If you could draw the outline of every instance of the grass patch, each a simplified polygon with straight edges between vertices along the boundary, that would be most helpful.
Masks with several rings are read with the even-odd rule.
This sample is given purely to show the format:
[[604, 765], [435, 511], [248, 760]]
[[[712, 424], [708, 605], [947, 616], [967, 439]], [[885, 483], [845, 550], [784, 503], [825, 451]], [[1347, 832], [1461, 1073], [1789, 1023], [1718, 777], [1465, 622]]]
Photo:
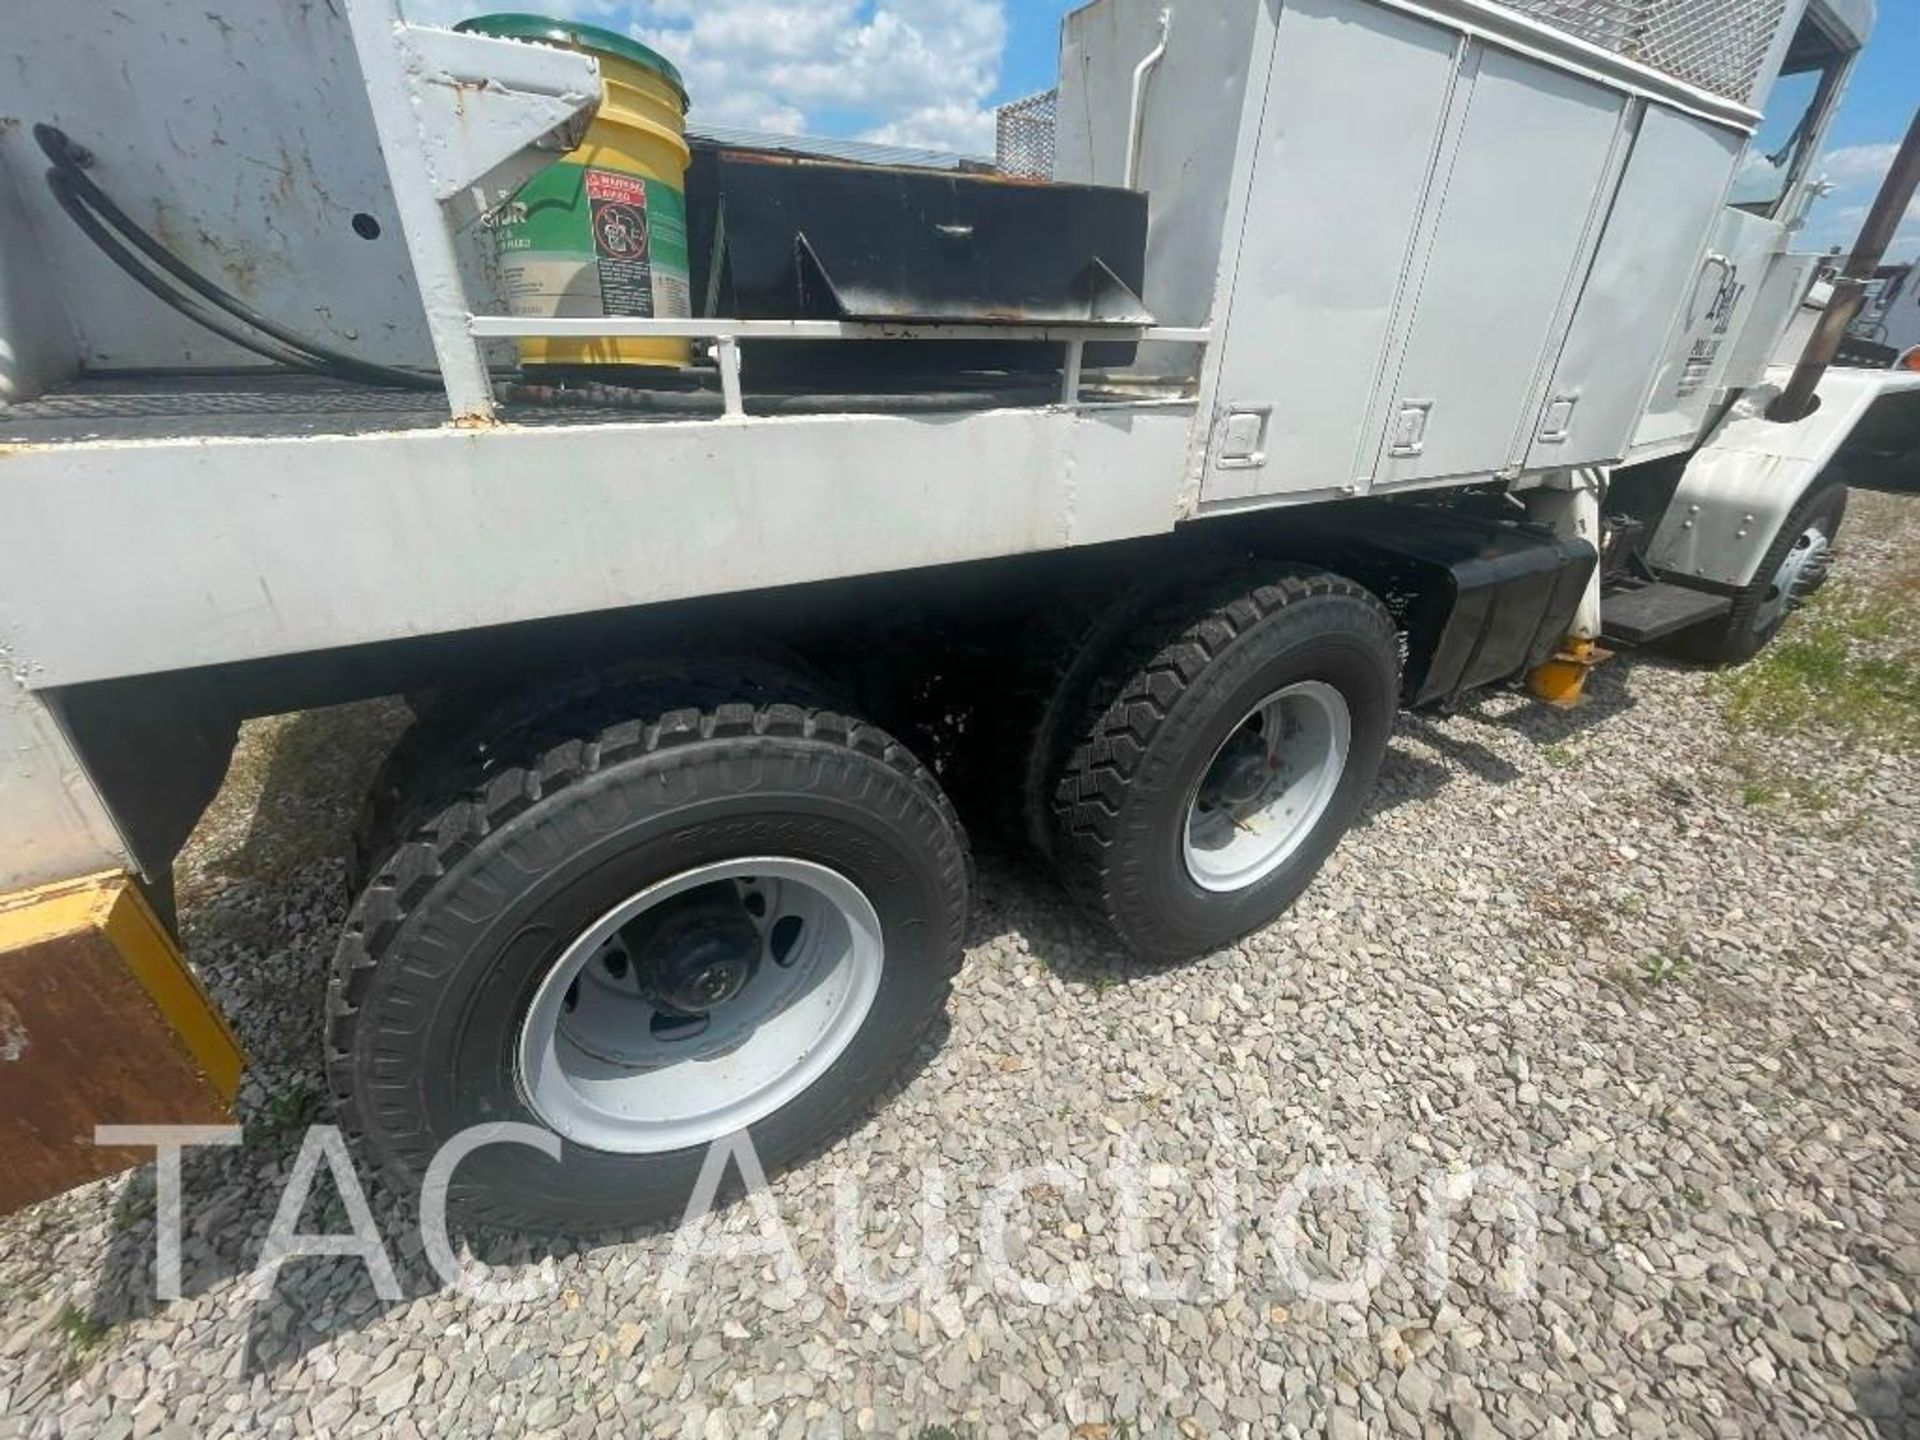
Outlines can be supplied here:
[[86, 1313], [69, 1302], [61, 1310], [55, 1321], [56, 1328], [66, 1345], [70, 1362], [77, 1364], [106, 1339], [112, 1328], [110, 1324]]
[[268, 1094], [246, 1122], [244, 1138], [248, 1144], [264, 1144], [301, 1133], [318, 1119], [320, 1112], [320, 1097], [305, 1084], [295, 1084]]
[[[1920, 624], [1910, 600], [1879, 588], [1835, 579], [1793, 620], [1779, 638], [1756, 659], [1720, 678], [1729, 724], [1737, 732], [1780, 733], [1817, 725], [1847, 739], [1905, 751], [1920, 750]], [[1748, 777], [1742, 801], [1756, 807], [1792, 793], [1790, 780], [1772, 774]]]
[[1730, 747], [1727, 759], [1740, 781], [1738, 793], [1742, 806], [1752, 810], [1795, 811], [1812, 815], [1825, 813], [1834, 807], [1838, 798], [1833, 790], [1820, 782], [1782, 768], [1777, 759], [1771, 760], [1743, 746]]

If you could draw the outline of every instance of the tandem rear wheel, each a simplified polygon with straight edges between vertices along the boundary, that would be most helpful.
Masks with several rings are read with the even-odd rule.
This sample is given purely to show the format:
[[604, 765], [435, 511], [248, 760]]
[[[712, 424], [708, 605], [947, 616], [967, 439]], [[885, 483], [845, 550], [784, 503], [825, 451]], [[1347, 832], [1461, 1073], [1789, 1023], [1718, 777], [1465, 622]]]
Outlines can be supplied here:
[[1295, 902], [1351, 825], [1374, 787], [1398, 705], [1400, 661], [1396, 628], [1383, 604], [1362, 586], [1327, 572], [1268, 564], [1165, 601], [1104, 659], [1077, 706], [1053, 705], [1049, 711], [1070, 719], [1044, 794], [1047, 847], [1067, 888], [1130, 954], [1147, 962], [1172, 963], [1225, 947], [1270, 923]]
[[713, 1143], [745, 1131], [768, 1171], [796, 1162], [852, 1125], [911, 1064], [939, 1015], [960, 955], [970, 866], [960, 823], [932, 777], [887, 733], [803, 697], [728, 698], [687, 691], [608, 698], [568, 713], [503, 722], [450, 748], [418, 783], [398, 781], [404, 823], [376, 843], [377, 859], [338, 949], [329, 995], [328, 1072], [344, 1123], [404, 1187], [418, 1187], [440, 1147], [478, 1123], [519, 1120], [560, 1137], [557, 1163], [506, 1144], [479, 1149], [461, 1161], [449, 1199], [461, 1220], [543, 1232], [592, 1232], [679, 1215]]
[[[649, 679], [549, 689], [546, 703], [496, 708], [475, 719], [422, 721], [377, 783], [359, 837], [365, 880], [339, 945], [329, 991], [328, 1074], [344, 1124], [403, 1187], [419, 1187], [444, 1145], [479, 1124], [517, 1120], [560, 1138], [558, 1161], [499, 1144], [466, 1155], [448, 1198], [462, 1221], [544, 1232], [595, 1232], [681, 1214], [713, 1144], [744, 1132], [768, 1172], [797, 1162], [843, 1133], [912, 1067], [941, 1016], [968, 918], [970, 867], [963, 827], [938, 782], [895, 738], [823, 697], [814, 682], [716, 662]], [[1046, 843], [1067, 886], [1133, 955], [1167, 963], [1212, 951], [1275, 919], [1311, 880], [1369, 794], [1396, 708], [1398, 668], [1395, 628], [1377, 599], [1337, 576], [1269, 567], [1099, 622], [1053, 694], [1040, 695], [1031, 753], [1008, 768], [1008, 788], [1044, 796]]]

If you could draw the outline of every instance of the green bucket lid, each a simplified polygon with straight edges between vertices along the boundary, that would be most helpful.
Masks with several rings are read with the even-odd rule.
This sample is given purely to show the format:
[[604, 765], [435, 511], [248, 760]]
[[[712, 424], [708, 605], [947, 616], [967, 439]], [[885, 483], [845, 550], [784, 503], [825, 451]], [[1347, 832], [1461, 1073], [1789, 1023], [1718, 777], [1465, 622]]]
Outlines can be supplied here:
[[672, 62], [650, 48], [622, 34], [593, 25], [524, 13], [495, 13], [467, 18], [453, 27], [458, 31], [504, 38], [544, 42], [610, 56], [652, 70], [667, 80], [679, 94], [684, 111], [689, 101], [684, 80]]

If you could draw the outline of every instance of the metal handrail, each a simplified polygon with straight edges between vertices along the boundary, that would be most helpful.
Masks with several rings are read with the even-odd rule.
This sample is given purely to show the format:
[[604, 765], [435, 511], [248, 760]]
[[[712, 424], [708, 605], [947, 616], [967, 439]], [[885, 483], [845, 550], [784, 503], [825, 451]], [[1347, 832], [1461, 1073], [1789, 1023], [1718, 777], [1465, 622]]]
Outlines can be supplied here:
[[514, 317], [471, 315], [467, 332], [475, 339], [553, 339], [678, 338], [714, 341], [727, 418], [745, 418], [739, 341], [1016, 341], [1058, 343], [1065, 347], [1061, 401], [1064, 405], [1078, 405], [1085, 345], [1104, 341], [1209, 344], [1214, 337], [1211, 327], [1093, 324], [982, 324], [978, 323], [619, 317]]

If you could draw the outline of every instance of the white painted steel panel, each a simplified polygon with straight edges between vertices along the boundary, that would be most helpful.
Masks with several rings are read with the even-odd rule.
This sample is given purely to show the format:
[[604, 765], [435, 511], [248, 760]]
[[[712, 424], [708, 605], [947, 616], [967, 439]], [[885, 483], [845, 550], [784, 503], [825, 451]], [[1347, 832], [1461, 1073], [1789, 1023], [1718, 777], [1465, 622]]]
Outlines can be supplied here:
[[[1260, 0], [1212, 0], [1176, 5], [1165, 56], [1146, 84], [1140, 126], [1139, 185], [1150, 197], [1145, 299], [1149, 311], [1164, 325], [1201, 326], [1209, 322], [1235, 156], [1234, 129], [1242, 108]], [[1056, 110], [1054, 178], [1061, 181], [1123, 186], [1134, 69], [1159, 43], [1166, 0], [1101, 0], [1070, 13], [1063, 22], [1059, 98]], [[1150, 374], [1187, 374], [1192, 370], [1192, 352], [1152, 345], [1143, 350], [1137, 369]]]
[[[1220, 417], [1270, 408], [1262, 466], [1240, 466], [1213, 446], [1202, 496], [1207, 502], [1342, 487], [1351, 481], [1449, 94], [1459, 41], [1454, 32], [1361, 0], [1299, 0], [1282, 11], [1220, 363], [1216, 408]], [[1352, 78], [1366, 75], [1366, 95], [1356, 101]]]
[[1769, 259], [1751, 302], [1751, 309], [1735, 333], [1735, 341], [1719, 384], [1721, 391], [1746, 388], [1761, 383], [1788, 329], [1793, 326], [1823, 264], [1829, 259], [1825, 255], [1800, 252], [1776, 252]]
[[34, 688], [657, 602], [1074, 546], [1171, 531], [1192, 417], [1190, 406], [1006, 411], [914, 418], [865, 416], [435, 431], [351, 437], [16, 446], [0, 450], [0, 534], [33, 540], [8, 549], [0, 633]]
[[19, 661], [0, 647], [0, 893], [102, 871], [126, 868], [128, 860], [115, 828], [58, 724], [40, 700], [23, 688], [22, 679], [11, 667]]
[[1744, 138], [1730, 130], [1657, 106], [1647, 108], [1535, 431], [1527, 463], [1533, 468], [1606, 462], [1626, 455], [1661, 361], [1675, 311], [1686, 299]]
[[1791, 366], [1768, 371], [1765, 384], [1734, 403], [1709, 439], [1689, 460], [1675, 496], [1650, 542], [1648, 560], [1663, 571], [1737, 587], [1749, 584], [1784, 520], [1826, 468], [1868, 411], [1884, 395], [1920, 389], [1920, 373], [1830, 368], [1818, 386], [1819, 408], [1795, 424], [1768, 421], [1765, 410], [1791, 377]]
[[[0, 126], [0, 165], [10, 171], [42, 243], [39, 265], [70, 311], [89, 368], [258, 364], [258, 358], [201, 329], [153, 299], [103, 257], [56, 206], [40, 179], [48, 166], [30, 135], [32, 122], [53, 122], [97, 156], [93, 177], [134, 218], [191, 265], [263, 312], [326, 344], [385, 363], [430, 364], [434, 358], [342, 5], [300, 0], [148, 0], [126, 5], [49, 0], [9, 0], [4, 9], [8, 50], [20, 61], [0, 71], [0, 113], [21, 123]], [[362, 211], [383, 227], [377, 240], [362, 239], [350, 223]]]
[[1691, 445], [1701, 436], [1735, 348], [1774, 255], [1778, 253], [1784, 231], [1776, 221], [1723, 206], [1705, 257], [1676, 319], [1646, 412], [1635, 434], [1636, 449]]
[[1382, 485], [1502, 469], [1531, 408], [1542, 359], [1559, 343], [1553, 329], [1586, 239], [1625, 103], [1622, 95], [1496, 49], [1481, 51], [1458, 147], [1445, 181], [1429, 255], [1423, 268], [1412, 327], [1394, 385], [1375, 483]]

